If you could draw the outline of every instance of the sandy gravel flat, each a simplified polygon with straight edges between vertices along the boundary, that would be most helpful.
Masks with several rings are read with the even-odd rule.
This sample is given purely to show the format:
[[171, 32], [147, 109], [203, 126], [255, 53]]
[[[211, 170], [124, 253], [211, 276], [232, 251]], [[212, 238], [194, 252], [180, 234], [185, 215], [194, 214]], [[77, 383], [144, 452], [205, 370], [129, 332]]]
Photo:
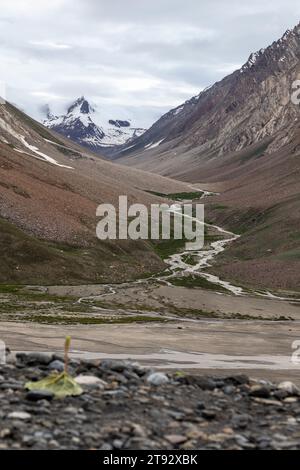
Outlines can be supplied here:
[[165, 309], [171, 311], [173, 307], [180, 309], [187, 309], [228, 314], [238, 314], [271, 319], [282, 316], [300, 321], [300, 303], [286, 301], [282, 301], [255, 296], [235, 296], [228, 294], [220, 294], [213, 291], [201, 289], [193, 289], [182, 287], [173, 287], [153, 285], [137, 284], [133, 285], [115, 286], [113, 296], [105, 286], [98, 285], [72, 286], [55, 286], [47, 288], [50, 294], [79, 296], [86, 297], [100, 295], [99, 299], [114, 305], [121, 304], [125, 307], [128, 305], [141, 305], [145, 307], [159, 309]]
[[61, 352], [65, 335], [72, 335], [73, 356], [99, 359], [103, 357], [125, 359], [129, 358], [164, 369], [188, 370], [209, 374], [216, 372], [245, 371], [253, 376], [262, 376], [266, 379], [279, 380], [292, 380], [300, 384], [300, 364], [293, 364], [291, 360], [293, 342], [300, 339], [300, 322], [285, 322], [227, 321], [191, 321], [166, 324], [145, 324], [86, 326], [72, 326], [5, 323], [0, 323], [0, 338], [14, 351], [50, 351]]
[[242, 296], [235, 296], [223, 294], [217, 294], [213, 292], [197, 289], [178, 288], [176, 289], [164, 286], [157, 289], [156, 294], [162, 297], [167, 301], [173, 302], [180, 307], [188, 306], [194, 309], [198, 308], [207, 311], [229, 313], [240, 313], [244, 315], [270, 317], [285, 316], [300, 320], [300, 303], [287, 302], [283, 301], [278, 301], [260, 297]]

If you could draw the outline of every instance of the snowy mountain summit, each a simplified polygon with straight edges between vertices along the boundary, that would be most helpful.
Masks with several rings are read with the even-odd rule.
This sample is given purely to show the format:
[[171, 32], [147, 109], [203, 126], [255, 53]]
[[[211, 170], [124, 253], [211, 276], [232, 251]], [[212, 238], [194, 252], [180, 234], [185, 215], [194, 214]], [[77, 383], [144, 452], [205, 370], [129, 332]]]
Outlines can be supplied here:
[[146, 130], [132, 125], [131, 120], [123, 119], [113, 116], [107, 116], [107, 113], [99, 111], [94, 107], [82, 96], [76, 100], [73, 104], [68, 107], [66, 114], [57, 116], [52, 113], [48, 104], [45, 108], [46, 119], [42, 123], [47, 127], [84, 146], [96, 152], [100, 152], [115, 146], [129, 143], [133, 139], [143, 134]]

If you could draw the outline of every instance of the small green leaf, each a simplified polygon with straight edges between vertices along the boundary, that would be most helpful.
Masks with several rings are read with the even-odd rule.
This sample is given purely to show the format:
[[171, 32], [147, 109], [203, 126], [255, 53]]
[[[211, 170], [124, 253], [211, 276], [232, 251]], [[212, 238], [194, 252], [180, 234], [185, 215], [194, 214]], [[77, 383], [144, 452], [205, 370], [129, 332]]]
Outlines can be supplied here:
[[47, 377], [37, 382], [29, 382], [25, 384], [25, 388], [29, 390], [45, 390], [51, 392], [58, 398], [63, 398], [67, 396], [77, 396], [83, 393], [82, 389], [71, 376], [64, 372], [60, 373], [54, 373]]
[[174, 375], [178, 378], [184, 377], [185, 375], [186, 374], [182, 371], [176, 371]]

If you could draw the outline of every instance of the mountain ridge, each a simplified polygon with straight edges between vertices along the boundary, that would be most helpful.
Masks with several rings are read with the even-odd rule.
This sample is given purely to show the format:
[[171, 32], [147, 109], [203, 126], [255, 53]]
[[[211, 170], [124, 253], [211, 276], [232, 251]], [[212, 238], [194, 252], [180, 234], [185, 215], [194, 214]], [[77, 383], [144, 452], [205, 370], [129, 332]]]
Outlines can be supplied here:
[[269, 46], [251, 55], [242, 67], [178, 107], [171, 110], [153, 125], [144, 135], [132, 142], [131, 147], [115, 153], [116, 161], [124, 165], [149, 171], [190, 183], [220, 194], [205, 201], [206, 217], [216, 224], [243, 235], [220, 256], [211, 271], [233, 282], [252, 286], [271, 286], [298, 289], [300, 278], [299, 262], [300, 256], [299, 242], [300, 238], [300, 108], [292, 102], [293, 84], [300, 76], [300, 23]]
[[[117, 149], [115, 155], [120, 157], [143, 151], [159, 142], [162, 151], [182, 145], [189, 149], [197, 146], [202, 151], [216, 151], [218, 156], [231, 152], [238, 151], [267, 137], [282, 129], [298, 117], [297, 108], [290, 102], [291, 87], [293, 80], [297, 78], [299, 70], [300, 50], [300, 22], [295, 28], [286, 31], [283, 36], [268, 47], [250, 55], [245, 64], [239, 69], [167, 113], [163, 116], [140, 137], [133, 142], [130, 150], [123, 149], [122, 154]], [[287, 140], [282, 136], [278, 136], [276, 141], [269, 147], [268, 151], [280, 148]], [[291, 132], [291, 125], [286, 131]]]

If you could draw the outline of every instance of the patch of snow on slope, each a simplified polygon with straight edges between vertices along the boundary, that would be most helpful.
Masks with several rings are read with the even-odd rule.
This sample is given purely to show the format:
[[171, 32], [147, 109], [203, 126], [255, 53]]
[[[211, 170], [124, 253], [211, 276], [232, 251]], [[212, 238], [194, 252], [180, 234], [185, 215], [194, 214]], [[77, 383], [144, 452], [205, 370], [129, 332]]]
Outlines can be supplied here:
[[155, 143], [152, 143], [152, 142], [144, 147], [144, 148], [148, 150], [151, 149], [158, 147], [165, 139], [164, 137], [163, 139], [162, 139], [159, 141]]
[[244, 71], [251, 68], [256, 65], [257, 62], [260, 57], [264, 54], [265, 50], [263, 48], [258, 51], [250, 54], [248, 61], [243, 66], [240, 70], [240, 73], [244, 73]]
[[130, 141], [134, 138], [141, 136], [145, 131], [145, 129], [134, 128], [130, 127], [126, 128], [122, 128], [122, 130], [111, 127], [102, 126], [102, 129], [105, 135], [101, 141], [101, 145], [106, 146], [121, 145], [125, 144]]
[[53, 158], [41, 152], [40, 152], [38, 148], [29, 144], [24, 136], [20, 136], [20, 140], [26, 148], [27, 148], [41, 157], [42, 157], [43, 160], [48, 162], [56, 166], [69, 169], [75, 169], [72, 167], [60, 164]]
[[[73, 169], [72, 167], [60, 164], [53, 158], [41, 152], [40, 152], [38, 148], [29, 144], [24, 136], [18, 133], [6, 122], [1, 118], [0, 119], [0, 126], [3, 129], [30, 150], [41, 157], [39, 159], [60, 167], [69, 169]], [[19, 149], [14, 149], [20, 153], [26, 153]], [[27, 154], [33, 156], [35, 155]]]
[[122, 153], [123, 152], [132, 148], [135, 147], [135, 143], [134, 145], [127, 146], [126, 148], [122, 149]]
[[179, 114], [184, 108], [184, 105], [181, 106], [174, 110], [173, 114], [174, 116]]

